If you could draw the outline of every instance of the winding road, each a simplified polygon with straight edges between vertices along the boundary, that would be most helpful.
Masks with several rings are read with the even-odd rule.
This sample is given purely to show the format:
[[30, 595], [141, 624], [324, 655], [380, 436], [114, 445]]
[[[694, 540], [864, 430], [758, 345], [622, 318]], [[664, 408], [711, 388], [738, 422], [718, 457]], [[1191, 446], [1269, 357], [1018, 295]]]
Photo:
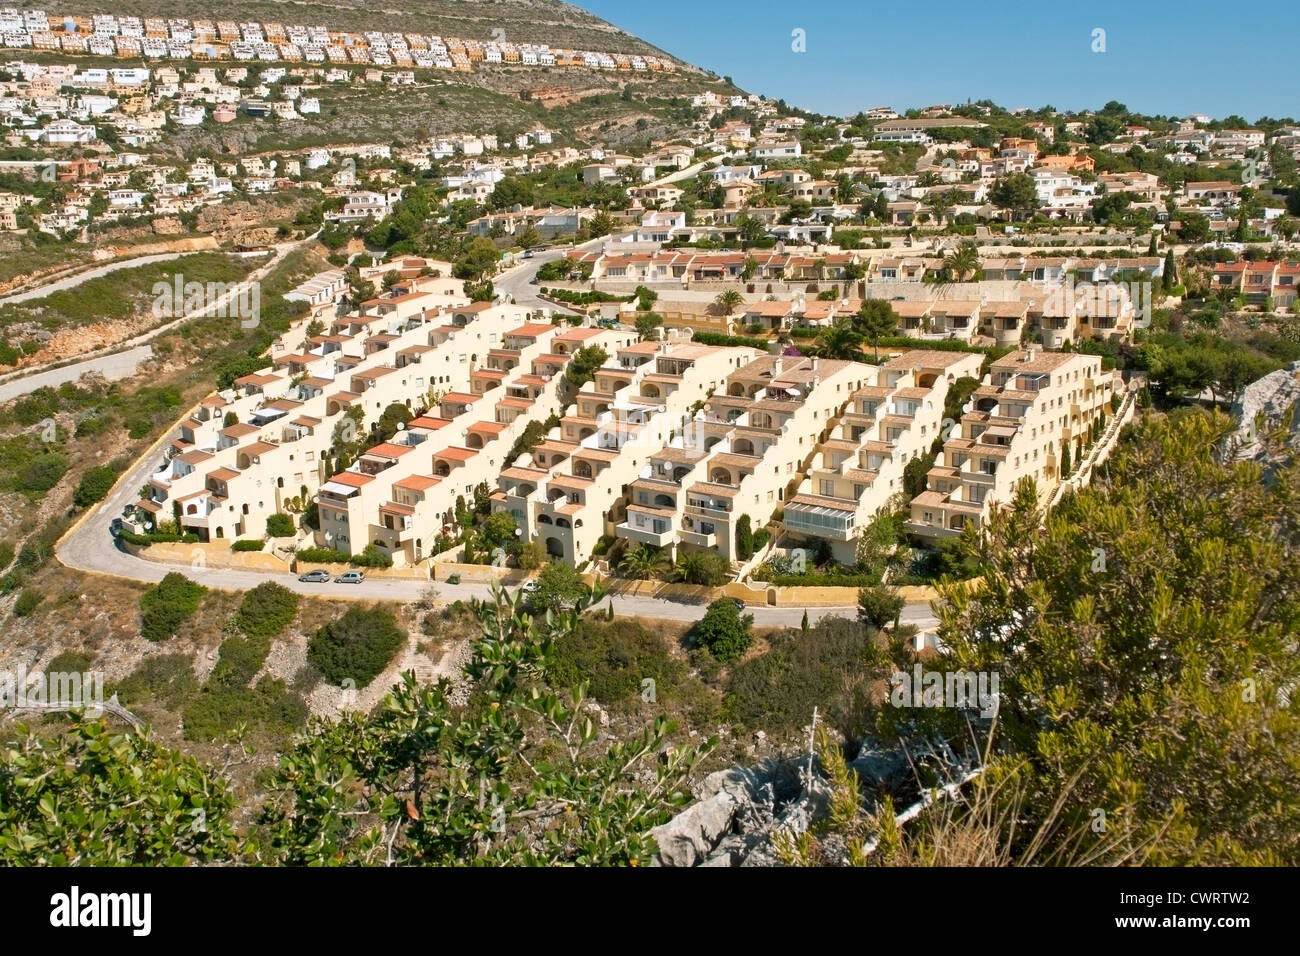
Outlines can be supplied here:
[[[0, 376], [0, 402], [8, 401], [43, 387], [78, 381], [84, 374], [97, 373], [112, 381], [128, 377], [153, 354], [148, 342], [163, 333], [195, 318], [216, 310], [239, 293], [232, 290], [215, 302], [125, 340], [91, 351], [70, 362], [28, 366]], [[118, 269], [199, 254], [201, 251], [149, 256], [112, 264], [5, 299], [0, 304], [42, 297]], [[314, 239], [314, 235], [305, 238], [275, 245], [269, 258], [236, 286], [261, 281], [290, 252]]]

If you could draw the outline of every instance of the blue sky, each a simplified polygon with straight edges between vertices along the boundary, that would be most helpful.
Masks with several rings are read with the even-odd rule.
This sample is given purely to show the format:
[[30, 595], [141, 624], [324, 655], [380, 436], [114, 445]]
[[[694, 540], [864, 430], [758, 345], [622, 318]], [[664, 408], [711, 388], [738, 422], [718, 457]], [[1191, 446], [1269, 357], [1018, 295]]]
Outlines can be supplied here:
[[[1300, 117], [1300, 61], [1296, 56], [1300, 6], [1295, 0], [1262, 0], [1240, 4], [1194, 0], [1090, 0], [1068, 4], [1038, 0], [996, 0], [989, 2], [842, 0], [574, 0], [578, 5], [688, 62], [733, 78], [741, 87], [814, 111], [844, 115], [875, 105], [906, 107], [989, 98], [1006, 108], [1052, 106], [1061, 109], [1099, 108], [1112, 98], [1144, 113], [1185, 115], [1196, 112], [1222, 117], [1236, 112], [1252, 122], [1262, 115]], [[806, 53], [792, 52], [792, 30], [805, 32]], [[1104, 30], [1105, 52], [1092, 52], [1096, 29]]]

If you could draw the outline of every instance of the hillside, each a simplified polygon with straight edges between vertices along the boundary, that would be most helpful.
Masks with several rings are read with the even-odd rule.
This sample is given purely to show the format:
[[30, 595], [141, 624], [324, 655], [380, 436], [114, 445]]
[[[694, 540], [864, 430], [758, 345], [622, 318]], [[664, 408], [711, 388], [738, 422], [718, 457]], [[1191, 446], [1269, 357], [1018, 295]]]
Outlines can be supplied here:
[[[174, 130], [159, 146], [172, 155], [234, 155], [352, 142], [385, 142], [401, 145], [455, 132], [492, 133], [507, 137], [539, 125], [555, 131], [557, 145], [601, 144], [623, 149], [636, 141], [680, 135], [693, 118], [688, 98], [705, 90], [726, 94], [741, 92], [715, 75], [683, 62], [575, 6], [555, 0], [438, 0], [416, 3], [405, 0], [387, 0], [380, 8], [351, 0], [242, 0], [222, 5], [218, 14], [200, 0], [175, 0], [162, 9], [150, 0], [124, 0], [114, 3], [62, 1], [45, 6], [50, 16], [113, 13], [118, 15], [188, 17], [326, 27], [332, 30], [419, 33], [480, 40], [503, 39], [598, 52], [654, 55], [671, 63], [674, 69], [653, 74], [573, 66], [528, 66], [476, 62], [471, 72], [417, 69], [413, 86], [391, 87], [359, 83], [310, 86], [322, 103], [321, 114], [303, 120], [248, 122]], [[114, 66], [150, 66], [156, 61], [117, 57]], [[63, 54], [29, 51], [32, 59], [69, 61]], [[363, 68], [348, 64], [344, 68], [359, 75]]]
[[58, 0], [42, 5], [48, 14], [101, 14], [223, 19], [325, 26], [334, 30], [415, 32], [484, 40], [493, 39], [493, 29], [504, 30], [505, 40], [544, 43], [559, 47], [670, 56], [646, 42], [573, 5], [555, 0], [383, 0], [378, 5], [360, 0], [231, 0], [215, 8], [204, 0], [170, 0], [162, 6], [154, 0], [120, 0], [110, 4], [99, 0]]

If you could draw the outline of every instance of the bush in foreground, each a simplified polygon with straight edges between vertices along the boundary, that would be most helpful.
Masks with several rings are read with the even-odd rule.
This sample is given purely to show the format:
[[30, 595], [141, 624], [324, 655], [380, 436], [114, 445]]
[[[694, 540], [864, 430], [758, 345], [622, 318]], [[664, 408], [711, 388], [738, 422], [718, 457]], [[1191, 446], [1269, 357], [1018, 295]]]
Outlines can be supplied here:
[[184, 622], [193, 616], [206, 589], [177, 572], [169, 572], [158, 584], [141, 595], [140, 606], [142, 614], [141, 635], [151, 641], [158, 642], [172, 637]]
[[341, 617], [322, 626], [310, 640], [307, 653], [308, 661], [319, 669], [327, 681], [341, 687], [345, 680], [353, 680], [356, 688], [365, 687], [388, 666], [398, 650], [407, 640], [407, 633], [400, 628], [391, 612], [380, 606], [365, 608], [353, 606]]

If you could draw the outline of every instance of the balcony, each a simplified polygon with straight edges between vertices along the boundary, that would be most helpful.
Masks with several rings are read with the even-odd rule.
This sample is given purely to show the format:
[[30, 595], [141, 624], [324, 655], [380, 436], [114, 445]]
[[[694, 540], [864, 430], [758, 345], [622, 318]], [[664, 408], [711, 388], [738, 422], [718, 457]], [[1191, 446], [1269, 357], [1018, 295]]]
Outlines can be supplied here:
[[787, 507], [783, 520], [787, 531], [837, 541], [848, 541], [856, 536], [857, 530], [854, 525], [854, 515], [850, 512], [830, 508], [814, 506]]
[[962, 470], [959, 474], [961, 480], [966, 483], [986, 486], [992, 488], [995, 484], [996, 478], [995, 473], [991, 473], [982, 471], [970, 471]]
[[679, 531], [679, 536], [682, 542], [696, 546], [708, 548], [716, 548], [718, 537], [716, 532], [705, 533], [684, 528]]
[[702, 517], [724, 522], [729, 522], [730, 518], [730, 511], [697, 504], [691, 503], [686, 506], [685, 511], [690, 514], [697, 515]]
[[673, 543], [676, 533], [671, 525], [666, 523], [662, 525], [663, 530], [654, 530], [661, 525], [656, 524], [643, 526], [638, 526], [633, 522], [629, 521], [617, 525], [616, 530], [617, 536], [638, 542], [660, 547]]

